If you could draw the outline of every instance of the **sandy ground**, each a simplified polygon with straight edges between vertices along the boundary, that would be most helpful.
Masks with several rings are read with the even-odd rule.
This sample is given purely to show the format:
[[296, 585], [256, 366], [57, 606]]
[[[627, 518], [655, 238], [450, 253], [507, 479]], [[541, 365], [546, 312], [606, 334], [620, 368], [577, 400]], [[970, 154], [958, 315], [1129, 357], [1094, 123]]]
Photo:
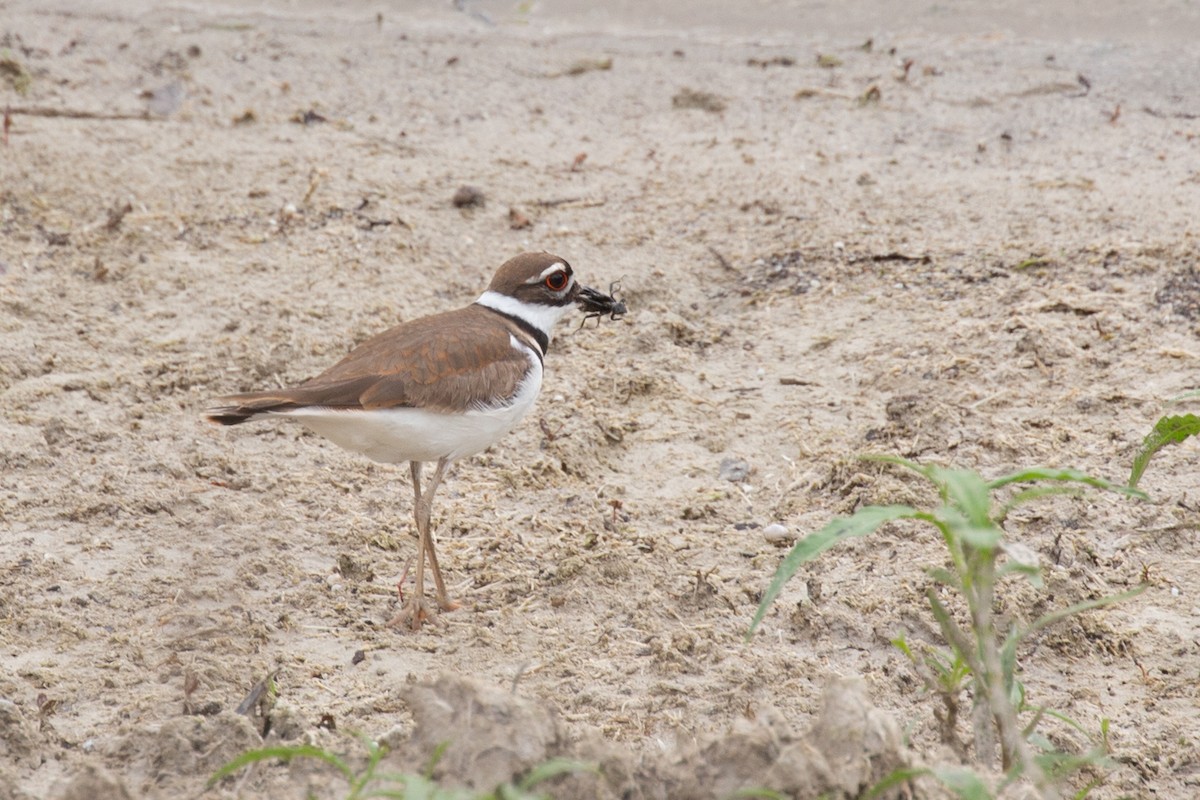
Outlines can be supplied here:
[[[475, 751], [507, 753], [498, 766], [453, 748], [438, 769], [449, 779], [488, 782], [563, 752], [605, 762], [606, 778], [560, 787], [562, 796], [702, 797], [773, 779], [798, 798], [804, 741], [872, 758], [862, 777], [838, 767], [845, 797], [888, 765], [959, 760], [938, 738], [937, 706], [890, 640], [937, 641], [921, 592], [944, 555], [930, 531], [902, 525], [829, 554], [791, 584], [750, 644], [742, 636], [784, 550], [769, 524], [799, 535], [866, 502], [930, 502], [921, 484], [854, 457], [881, 451], [998, 474], [1032, 464], [1072, 466], [1121, 481], [1143, 435], [1177, 394], [1195, 386], [1200, 345], [1200, 104], [1194, 4], [1104, 5], [1087, 21], [1014, 3], [878, 17], [878, 2], [832, 7], [752, 3], [725, 27], [716, 3], [639, 16], [633, 3], [607, 13], [494, 3], [397, 9], [380, 5], [174, 5], [0, 1], [3, 101], [12, 111], [0, 182], [0, 797], [194, 797], [225, 759], [264, 742], [306, 741], [357, 755], [356, 731], [393, 743], [392, 767], [418, 771], [440, 739], [467, 745], [486, 716], [497, 725]], [[398, 321], [471, 301], [503, 259], [529, 248], [559, 253], [593, 286], [620, 280], [629, 317], [582, 331], [565, 322], [553, 346], [540, 405], [513, 435], [455, 469], [435, 507], [443, 565], [463, 607], [416, 636], [383, 627], [398, 607], [396, 584], [413, 547], [406, 473], [351, 456], [293, 426], [206, 427], [197, 414], [209, 396], [298, 381], [323, 369], [356, 342]], [[998, 605], [1013, 620], [1152, 581], [1139, 598], [1056, 626], [1020, 654], [1029, 695], [1095, 730], [1108, 718], [1114, 766], [1092, 797], [1188, 798], [1199, 792], [1197, 445], [1165, 451], [1144, 478], [1151, 503], [1098, 495], [1048, 500], [1010, 518], [1008, 535], [1039, 553], [1047, 590], [1011, 583]], [[205, 796], [343, 797], [328, 768], [263, 765]], [[234, 710], [272, 672], [278, 693], [266, 716]], [[459, 210], [450, 199], [466, 183], [485, 193], [485, 206]], [[1086, 746], [1077, 731], [1049, 726], [1062, 747]], [[724, 459], [746, 462], [742, 481], [721, 478]]]

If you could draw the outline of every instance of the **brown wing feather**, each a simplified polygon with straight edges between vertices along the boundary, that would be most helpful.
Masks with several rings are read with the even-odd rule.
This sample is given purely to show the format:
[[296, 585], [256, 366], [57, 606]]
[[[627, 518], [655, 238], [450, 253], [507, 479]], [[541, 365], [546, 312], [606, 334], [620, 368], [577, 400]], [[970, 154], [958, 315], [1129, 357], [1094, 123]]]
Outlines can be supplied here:
[[493, 396], [510, 397], [516, 390], [530, 363], [524, 353], [512, 347], [509, 327], [496, 327], [494, 314], [477, 306], [469, 307], [401, 324], [364, 341], [334, 366], [299, 386], [281, 390], [250, 393], [221, 398], [205, 414], [211, 421], [234, 425], [261, 413], [315, 406], [349, 409], [376, 409], [411, 406], [449, 412], [487, 405]]

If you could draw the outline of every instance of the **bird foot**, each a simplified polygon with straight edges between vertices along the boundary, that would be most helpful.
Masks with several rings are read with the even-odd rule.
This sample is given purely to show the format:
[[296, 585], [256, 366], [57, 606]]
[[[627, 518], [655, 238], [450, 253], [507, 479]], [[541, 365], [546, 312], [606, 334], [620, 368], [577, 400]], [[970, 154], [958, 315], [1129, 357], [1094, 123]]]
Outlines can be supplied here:
[[402, 607], [398, 613], [386, 623], [386, 627], [406, 627], [413, 631], [419, 631], [425, 622], [431, 622], [436, 618], [431, 607], [421, 595], [414, 594]]
[[[414, 631], [420, 630], [421, 626], [426, 622], [432, 622], [437, 618], [433, 608], [421, 594], [415, 593], [404, 601], [402, 607], [398, 613], [386, 623], [386, 627], [407, 627]], [[437, 601], [437, 607], [444, 612], [449, 612], [461, 608], [463, 605], [443, 594], [439, 594]], [[402, 583], [398, 588], [403, 599]]]

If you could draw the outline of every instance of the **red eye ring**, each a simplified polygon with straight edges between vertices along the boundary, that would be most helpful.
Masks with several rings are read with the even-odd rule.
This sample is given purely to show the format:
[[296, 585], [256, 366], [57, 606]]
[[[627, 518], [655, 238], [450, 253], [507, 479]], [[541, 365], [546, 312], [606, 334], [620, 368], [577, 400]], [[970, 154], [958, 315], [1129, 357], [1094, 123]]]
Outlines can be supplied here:
[[544, 284], [547, 288], [553, 291], [561, 291], [568, 285], [568, 277], [566, 272], [559, 270], [546, 277]]

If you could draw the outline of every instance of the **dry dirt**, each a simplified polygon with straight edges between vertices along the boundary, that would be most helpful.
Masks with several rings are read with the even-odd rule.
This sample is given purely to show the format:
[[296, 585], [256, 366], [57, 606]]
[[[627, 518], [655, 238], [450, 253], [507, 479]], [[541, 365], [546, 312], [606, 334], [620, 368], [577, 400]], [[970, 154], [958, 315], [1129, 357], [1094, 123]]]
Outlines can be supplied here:
[[[285, 3], [232, 6], [0, 1], [0, 81], [11, 119], [0, 170], [0, 797], [341, 797], [345, 787], [325, 766], [263, 764], [204, 793], [206, 777], [233, 755], [266, 742], [313, 742], [362, 761], [357, 731], [394, 745], [388, 768], [421, 770], [439, 741], [452, 741], [438, 774], [483, 785], [562, 753], [602, 763], [604, 776], [568, 779], [559, 796], [703, 797], [770, 782], [796, 796], [850, 796], [896, 763], [953, 764], [929, 696], [890, 640], [936, 641], [921, 595], [943, 552], [930, 531], [898, 525], [829, 554], [797, 576], [749, 644], [742, 637], [784, 550], [775, 523], [795, 537], [866, 502], [930, 502], [922, 484], [854, 457], [880, 451], [997, 474], [1033, 464], [1071, 466], [1122, 481], [1142, 437], [1175, 395], [1196, 386], [1200, 325], [1200, 72], [1187, 4], [1157, 3], [1149, 29], [1105, 18], [1082, 32], [990, 21], [854, 16], [827, 28], [769, 2], [727, 29], [710, 24], [719, 6], [701, 3], [695, 33], [656, 17], [637, 23], [505, 4], [393, 8]], [[413, 547], [406, 471], [370, 464], [290, 426], [207, 427], [197, 413], [213, 395], [303, 380], [384, 326], [472, 300], [504, 258], [530, 248], [557, 252], [592, 286], [619, 280], [631, 314], [622, 322], [559, 331], [539, 407], [493, 450], [458, 465], [436, 503], [443, 566], [464, 607], [415, 635], [383, 627], [398, 607], [396, 584]], [[998, 607], [1011, 620], [1151, 582], [1139, 598], [1056, 626], [1020, 653], [1030, 696], [1096, 730], [1108, 718], [1114, 766], [1092, 797], [1187, 798], [1200, 792], [1196, 443], [1163, 452], [1143, 479], [1151, 503], [1098, 494], [1048, 500], [1010, 518], [1008, 535], [1040, 554], [1048, 588], [1010, 584]], [[268, 712], [235, 713], [253, 687], [273, 672], [278, 694]], [[463, 184], [483, 191], [483, 207], [457, 209], [450, 200]], [[1062, 747], [1085, 747], [1078, 731], [1048, 726]]]

